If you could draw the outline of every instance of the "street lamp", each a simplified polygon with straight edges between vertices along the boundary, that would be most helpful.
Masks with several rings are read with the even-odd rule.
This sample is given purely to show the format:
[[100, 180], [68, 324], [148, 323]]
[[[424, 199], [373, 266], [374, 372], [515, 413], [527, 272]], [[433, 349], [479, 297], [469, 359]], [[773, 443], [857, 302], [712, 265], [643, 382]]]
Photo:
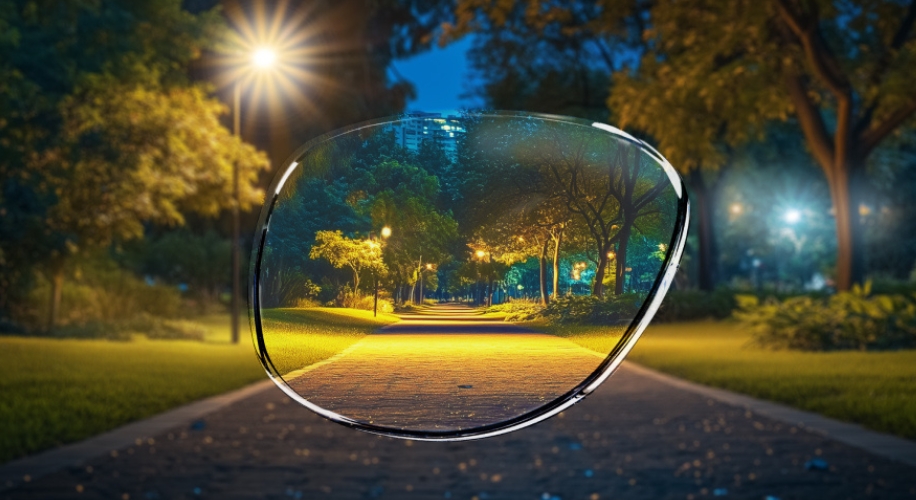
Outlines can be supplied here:
[[[237, 161], [233, 162], [232, 181], [233, 200], [231, 213], [232, 219], [232, 250], [231, 257], [232, 279], [231, 314], [231, 331], [233, 343], [238, 343], [240, 336], [240, 327], [239, 323], [241, 291], [240, 272], [240, 204], [239, 165]], [[241, 96], [243, 81], [242, 74], [235, 79], [233, 86], [233, 132], [241, 141]], [[271, 49], [263, 47], [254, 51], [250, 57], [251, 69], [266, 70], [273, 66], [276, 61], [276, 52]]]
[[[378, 281], [377, 268], [373, 267], [374, 288], [373, 309], [373, 316], [377, 318], [377, 309], [379, 294], [379, 286]], [[369, 245], [373, 252], [376, 248], [380, 249], [382, 245], [375, 241], [374, 233], [370, 233]], [[391, 236], [391, 228], [385, 225], [380, 232], [382, 238], [386, 239]]]
[[[424, 280], [423, 276], [422, 269], [418, 277], [420, 281], [419, 286], [419, 294], [420, 302], [422, 305], [424, 298]], [[428, 271], [433, 271], [434, 267], [432, 263], [427, 263], [424, 268]]]

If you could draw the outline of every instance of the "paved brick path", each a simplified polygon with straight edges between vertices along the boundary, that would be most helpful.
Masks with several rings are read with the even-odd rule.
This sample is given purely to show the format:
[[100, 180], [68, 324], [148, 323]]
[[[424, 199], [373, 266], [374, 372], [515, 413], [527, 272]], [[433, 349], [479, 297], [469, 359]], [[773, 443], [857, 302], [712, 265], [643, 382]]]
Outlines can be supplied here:
[[403, 316], [404, 320], [366, 337], [338, 357], [289, 381], [289, 385], [298, 393], [319, 406], [357, 420], [400, 429], [419, 430], [453, 430], [498, 423], [523, 414], [559, 397], [575, 387], [597, 368], [603, 357], [566, 339], [539, 333], [500, 321], [485, 320], [468, 307], [432, 307], [423, 314]]

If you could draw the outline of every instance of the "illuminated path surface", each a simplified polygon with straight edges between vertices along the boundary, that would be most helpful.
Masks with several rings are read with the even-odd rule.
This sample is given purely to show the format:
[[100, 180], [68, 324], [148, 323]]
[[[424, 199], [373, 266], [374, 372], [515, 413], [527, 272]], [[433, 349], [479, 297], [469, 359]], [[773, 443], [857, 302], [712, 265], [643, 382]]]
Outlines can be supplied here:
[[401, 315], [403, 321], [383, 328], [352, 346], [344, 353], [289, 381], [292, 388], [315, 404], [351, 418], [384, 426], [413, 430], [453, 430], [495, 423], [523, 414], [559, 397], [575, 387], [597, 368], [603, 357], [563, 338], [534, 332], [502, 321], [487, 320], [471, 308], [459, 306], [433, 306], [418, 314]]

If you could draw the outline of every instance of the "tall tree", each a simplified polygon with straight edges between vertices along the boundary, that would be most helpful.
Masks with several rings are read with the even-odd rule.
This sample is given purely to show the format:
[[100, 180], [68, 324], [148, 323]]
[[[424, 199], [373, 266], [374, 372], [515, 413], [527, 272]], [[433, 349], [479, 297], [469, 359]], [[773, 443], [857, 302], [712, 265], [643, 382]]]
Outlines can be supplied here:
[[[144, 223], [183, 224], [186, 211], [212, 215], [229, 204], [232, 164], [241, 166], [242, 204], [249, 205], [261, 198], [253, 184], [258, 171], [267, 167], [266, 158], [230, 134], [218, 121], [226, 108], [207, 96], [207, 89], [189, 82], [186, 73], [189, 63], [221, 33], [219, 19], [213, 11], [194, 16], [183, 10], [179, 0], [159, 0], [140, 4], [110, 0], [103, 2], [72, 2], [44, 10], [40, 2], [22, 2], [0, 6], [17, 35], [0, 56], [6, 69], [13, 75], [14, 86], [0, 86], [0, 114], [5, 125], [0, 126], [0, 183], [33, 193], [42, 202], [26, 209], [41, 215], [46, 229], [34, 258], [40, 263], [52, 284], [49, 328], [55, 325], [66, 261], [72, 253], [142, 236]], [[54, 47], [36, 53], [21, 47]], [[22, 205], [8, 207], [20, 212]]]
[[[459, 2], [444, 33], [449, 37], [480, 29], [525, 30], [536, 33], [559, 32], [568, 37], [584, 37], [599, 42], [613, 36], [629, 42], [642, 38], [638, 53], [645, 51], [640, 71], [647, 75], [670, 74], [672, 85], [662, 92], [696, 95], [703, 99], [711, 113], [729, 121], [729, 126], [738, 129], [774, 116], [784, 120], [793, 114], [801, 127], [809, 149], [828, 180], [834, 208], [838, 247], [836, 274], [837, 287], [844, 290], [864, 278], [863, 232], [859, 212], [866, 161], [883, 140], [908, 122], [916, 111], [916, 97], [911, 86], [916, 66], [911, 64], [916, 48], [913, 26], [916, 21], [916, 1], [864, 0], [856, 2], [779, 0], [722, 2], [711, 0], [612, 3], [599, 1], [590, 8], [578, 2], [563, 4], [531, 0], [513, 3], [466, 0]], [[758, 113], [727, 114], [740, 107], [757, 109]], [[641, 36], [624, 36], [634, 30]]]

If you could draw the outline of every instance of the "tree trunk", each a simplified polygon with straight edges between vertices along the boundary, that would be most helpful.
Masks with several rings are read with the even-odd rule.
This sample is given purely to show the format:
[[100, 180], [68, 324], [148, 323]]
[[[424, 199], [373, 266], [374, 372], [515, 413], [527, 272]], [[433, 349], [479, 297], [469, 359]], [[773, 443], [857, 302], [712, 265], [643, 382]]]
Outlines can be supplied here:
[[549, 298], [547, 294], [547, 270], [546, 259], [549, 243], [549, 239], [546, 239], [539, 256], [539, 281], [541, 300], [541, 304], [545, 306], [549, 303]]
[[564, 231], [560, 230], [555, 240], [554, 253], [553, 257], [552, 294], [553, 299], [556, 300], [559, 296], [559, 262], [560, 250], [563, 238]]
[[60, 311], [62, 292], [62, 288], [64, 277], [64, 268], [62, 264], [54, 264], [53, 268], [50, 274], [51, 287], [51, 291], [49, 307], [49, 313], [47, 321], [47, 332], [53, 332], [58, 323]]
[[625, 283], [627, 268], [627, 256], [628, 242], [633, 222], [629, 220], [625, 220], [621, 227], [616, 258], [615, 295], [622, 295], [625, 291]]
[[599, 250], [598, 255], [598, 261], [596, 265], [596, 270], [595, 277], [592, 289], [592, 295], [598, 297], [603, 297], [604, 291], [604, 282], [603, 284], [608, 259], [607, 254], [609, 250], [605, 249], [603, 250]]
[[853, 284], [859, 284], [863, 282], [865, 277], [864, 232], [859, 213], [859, 206], [862, 195], [862, 186], [865, 181], [862, 169], [857, 163], [850, 168], [834, 168], [830, 190], [834, 209], [837, 239], [837, 255], [835, 284], [838, 291], [849, 291]]
[[697, 203], [697, 211], [699, 222], [698, 284], [700, 289], [706, 291], [713, 291], [718, 283], [719, 275], [718, 269], [719, 265], [719, 256], [718, 247], [715, 235], [714, 218], [714, 211], [716, 204], [716, 186], [708, 186], [700, 169], [694, 169], [690, 174], [689, 178], [693, 193]]

